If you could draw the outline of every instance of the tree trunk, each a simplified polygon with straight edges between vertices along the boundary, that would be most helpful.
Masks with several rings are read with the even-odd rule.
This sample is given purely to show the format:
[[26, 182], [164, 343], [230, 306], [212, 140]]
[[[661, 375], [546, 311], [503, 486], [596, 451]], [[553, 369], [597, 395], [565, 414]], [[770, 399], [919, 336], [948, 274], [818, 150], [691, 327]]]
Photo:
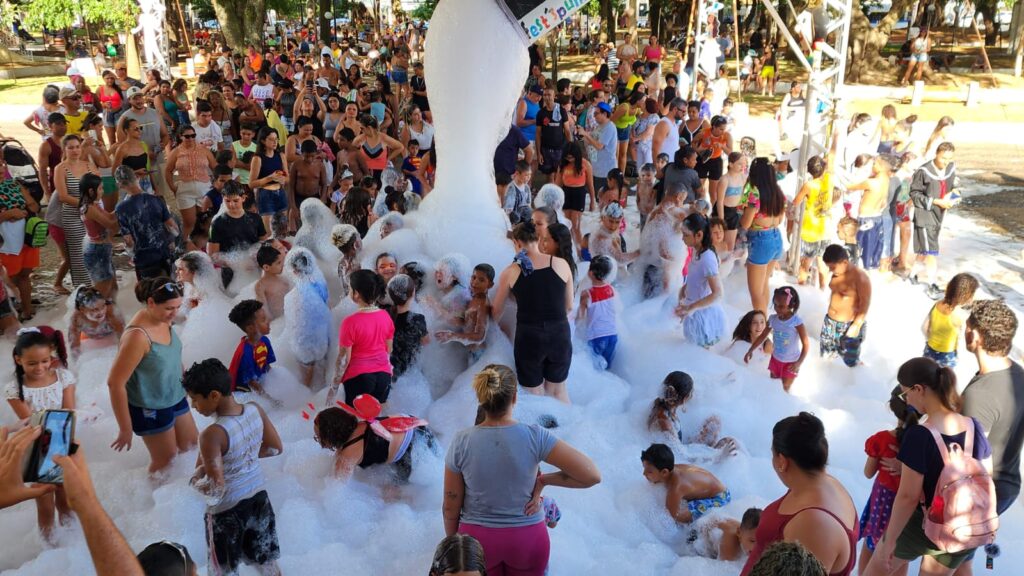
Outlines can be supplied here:
[[[339, 18], [340, 14], [334, 14], [333, 9], [333, 0], [319, 0], [318, 5], [319, 10], [318, 15], [320, 21], [319, 30], [319, 36], [322, 41], [329, 42], [333, 39], [333, 19]], [[327, 19], [323, 17], [329, 10], [332, 14], [332, 19]]]
[[266, 15], [265, 0], [212, 0], [214, 9], [224, 34], [225, 40], [230, 47], [241, 52], [250, 44], [262, 50], [265, 41], [264, 27]]
[[607, 42], [616, 43], [616, 22], [614, 10], [614, 6], [610, 0], [601, 0], [601, 16], [605, 22], [607, 35], [608, 37]]
[[550, 52], [551, 65], [550, 70], [550, 77], [553, 84], [556, 84], [559, 78], [559, 66], [560, 44], [562, 33], [562, 27], [560, 26], [549, 34], [546, 40], [547, 47]]
[[893, 27], [900, 15], [912, 4], [914, 0], [894, 0], [888, 14], [880, 21], [876, 27], [872, 27], [864, 12], [856, 8], [852, 11], [847, 77], [850, 82], [859, 82], [863, 71], [890, 68], [888, 62], [881, 57], [880, 52], [887, 43]]
[[648, 18], [648, 24], [651, 34], [657, 36], [659, 39], [660, 43], [664, 45], [668, 39], [662, 35], [662, 0], [652, 0], [649, 5]]

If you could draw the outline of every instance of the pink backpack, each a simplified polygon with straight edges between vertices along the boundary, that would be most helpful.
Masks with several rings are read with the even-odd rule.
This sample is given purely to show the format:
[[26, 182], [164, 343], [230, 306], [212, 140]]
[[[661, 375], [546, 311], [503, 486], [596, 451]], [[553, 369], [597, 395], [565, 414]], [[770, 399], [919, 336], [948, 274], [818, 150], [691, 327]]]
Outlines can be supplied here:
[[948, 449], [939, 432], [930, 426], [924, 425], [932, 434], [944, 462], [944, 466], [938, 479], [932, 501], [928, 506], [923, 523], [925, 535], [941, 550], [948, 553], [954, 553], [979, 547], [994, 542], [999, 522], [996, 510], [996, 495], [993, 480], [980, 461], [973, 457], [974, 421], [969, 418], [962, 418], [966, 430], [964, 445], [952, 444]]

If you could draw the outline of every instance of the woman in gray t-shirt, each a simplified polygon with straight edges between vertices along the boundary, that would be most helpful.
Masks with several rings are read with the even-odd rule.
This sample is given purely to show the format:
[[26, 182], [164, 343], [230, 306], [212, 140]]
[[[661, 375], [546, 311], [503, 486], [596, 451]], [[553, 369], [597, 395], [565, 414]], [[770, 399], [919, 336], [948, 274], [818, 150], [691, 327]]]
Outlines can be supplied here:
[[[446, 456], [443, 509], [446, 536], [457, 532], [474, 536], [484, 547], [488, 572], [503, 573], [506, 567], [516, 569], [519, 573], [540, 576], [547, 568], [550, 545], [541, 504], [541, 492], [546, 485], [574, 488], [587, 488], [600, 482], [600, 473], [590, 459], [540, 426], [519, 423], [512, 417], [517, 395], [517, 382], [513, 371], [506, 366], [491, 364], [475, 376], [473, 384], [484, 415], [483, 421], [475, 427], [460, 431], [453, 440]], [[539, 474], [539, 464], [543, 461], [557, 468], [559, 472]]]

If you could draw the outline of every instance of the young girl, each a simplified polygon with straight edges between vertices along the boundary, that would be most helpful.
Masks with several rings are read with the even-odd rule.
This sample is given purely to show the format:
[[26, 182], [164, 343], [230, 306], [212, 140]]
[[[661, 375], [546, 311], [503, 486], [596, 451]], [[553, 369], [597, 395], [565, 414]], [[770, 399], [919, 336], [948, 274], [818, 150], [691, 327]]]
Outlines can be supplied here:
[[727, 225], [725, 221], [717, 217], [709, 219], [709, 226], [712, 245], [717, 255], [719, 255], [719, 267], [720, 277], [727, 277], [735, 268], [737, 262], [745, 256], [745, 251], [741, 247], [736, 247], [732, 250], [729, 249], [727, 237]]
[[933, 306], [921, 328], [927, 340], [922, 356], [933, 359], [942, 367], [954, 368], [957, 363], [957, 351], [965, 320], [968, 314], [964, 307], [969, 306], [979, 285], [978, 280], [969, 273], [959, 273], [950, 280], [946, 287], [944, 299]]
[[435, 263], [434, 270], [434, 280], [440, 294], [440, 299], [428, 296], [425, 303], [432, 309], [446, 329], [461, 329], [465, 322], [465, 313], [468, 307], [471, 297], [467, 286], [470, 267], [467, 258], [461, 254], [449, 254], [444, 256]]
[[[882, 430], [869, 437], [865, 443], [866, 461], [863, 474], [868, 478], [875, 478], [870, 496], [861, 516], [860, 523], [860, 538], [865, 539], [857, 565], [866, 568], [877, 545], [887, 528], [901, 478], [881, 466], [882, 459], [896, 459], [905, 430], [911, 425], [917, 424], [917, 414], [909, 410], [905, 401], [899, 396], [901, 389], [897, 386], [892, 392], [888, 404], [890, 409], [897, 418], [897, 428], [890, 430]], [[906, 566], [901, 573], [906, 574]]]
[[682, 320], [684, 333], [688, 341], [709, 349], [720, 340], [725, 332], [725, 316], [719, 301], [722, 295], [722, 288], [718, 275], [719, 261], [711, 242], [708, 220], [700, 214], [691, 214], [683, 221], [683, 239], [687, 246], [694, 249], [695, 255], [690, 264], [687, 282], [682, 289], [681, 301], [676, 308], [676, 313]]
[[350, 275], [351, 297], [359, 310], [343, 319], [339, 332], [339, 353], [336, 364], [336, 375], [327, 397], [327, 405], [332, 406], [339, 385], [344, 385], [345, 401], [350, 406], [360, 394], [370, 394], [382, 404], [387, 402], [391, 387], [393, 370], [390, 360], [395, 332], [395, 326], [389, 314], [375, 305], [382, 296], [386, 286], [382, 278], [371, 270], [357, 270]]
[[[74, 410], [75, 406], [75, 376], [55, 362], [53, 356], [54, 340], [38, 328], [25, 328], [20, 330], [13, 351], [13, 358], [15, 366], [15, 380], [5, 388], [5, 397], [18, 418], [25, 419], [38, 411], [50, 409]], [[55, 524], [55, 510], [59, 513], [61, 525], [66, 525], [70, 520], [71, 511], [67, 503], [62, 486], [58, 485], [54, 493], [44, 495], [36, 499], [38, 524], [44, 538], [49, 545], [54, 545], [53, 532]], [[59, 354], [63, 348], [61, 337], [56, 341], [61, 344]], [[60, 331], [52, 331], [58, 336]]]
[[[782, 379], [784, 391], [788, 392], [800, 369], [809, 348], [808, 336], [802, 320], [797, 314], [800, 302], [798, 292], [792, 286], [784, 286], [775, 290], [773, 297], [774, 314], [769, 317], [768, 323], [772, 330], [774, 346], [768, 368], [771, 379]], [[763, 331], [752, 344], [744, 358], [748, 364], [754, 353], [768, 337], [768, 331]]]
[[693, 380], [686, 372], [673, 371], [666, 376], [662, 384], [663, 388], [661, 395], [654, 400], [648, 419], [648, 430], [659, 431], [670, 435], [685, 444], [698, 443], [717, 448], [728, 447], [734, 450], [735, 440], [727, 437], [719, 439], [722, 424], [717, 416], [711, 416], [704, 420], [697, 434], [683, 432], [676, 412], [693, 397]]
[[403, 374], [414, 364], [422, 346], [429, 342], [429, 336], [424, 315], [411, 311], [412, 304], [415, 300], [416, 284], [412, 278], [405, 274], [397, 274], [388, 281], [386, 290], [387, 294], [393, 305], [391, 312], [392, 320], [395, 326], [395, 332], [390, 359], [393, 369], [393, 379], [395, 380]]
[[757, 310], [751, 310], [742, 317], [733, 331], [733, 339], [730, 348], [738, 342], [752, 343], [764, 333], [768, 333], [762, 344], [758, 349], [759, 353], [755, 355], [755, 357], [767, 359], [771, 357], [774, 347], [768, 328], [768, 319], [764, 312]]
[[625, 209], [628, 196], [628, 189], [625, 184], [623, 173], [617, 169], [613, 169], [607, 174], [606, 185], [599, 193], [599, 210], [603, 210], [607, 205], [613, 202], [618, 203]]
[[105, 298], [112, 298], [117, 288], [117, 278], [112, 260], [113, 252], [112, 236], [119, 228], [117, 217], [106, 209], [100, 199], [102, 181], [100, 177], [91, 173], [85, 175], [80, 182], [79, 210], [87, 238], [83, 248], [83, 261], [93, 285]]
[[76, 358], [80, 352], [83, 341], [90, 341], [99, 344], [103, 340], [107, 344], [116, 344], [124, 328], [124, 320], [113, 301], [104, 297], [99, 291], [91, 287], [82, 286], [76, 289], [74, 296], [74, 309], [72, 313], [68, 332], [72, 357]]

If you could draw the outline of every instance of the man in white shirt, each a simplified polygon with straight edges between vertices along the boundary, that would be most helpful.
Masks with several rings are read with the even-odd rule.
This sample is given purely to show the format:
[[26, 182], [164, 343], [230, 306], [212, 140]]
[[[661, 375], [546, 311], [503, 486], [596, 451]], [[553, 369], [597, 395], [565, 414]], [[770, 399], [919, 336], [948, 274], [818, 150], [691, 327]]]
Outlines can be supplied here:
[[197, 121], [193, 126], [196, 132], [197, 145], [206, 147], [214, 154], [223, 150], [224, 146], [222, 130], [218, 124], [212, 121], [212, 107], [207, 101], [199, 101], [196, 107], [197, 115]]

